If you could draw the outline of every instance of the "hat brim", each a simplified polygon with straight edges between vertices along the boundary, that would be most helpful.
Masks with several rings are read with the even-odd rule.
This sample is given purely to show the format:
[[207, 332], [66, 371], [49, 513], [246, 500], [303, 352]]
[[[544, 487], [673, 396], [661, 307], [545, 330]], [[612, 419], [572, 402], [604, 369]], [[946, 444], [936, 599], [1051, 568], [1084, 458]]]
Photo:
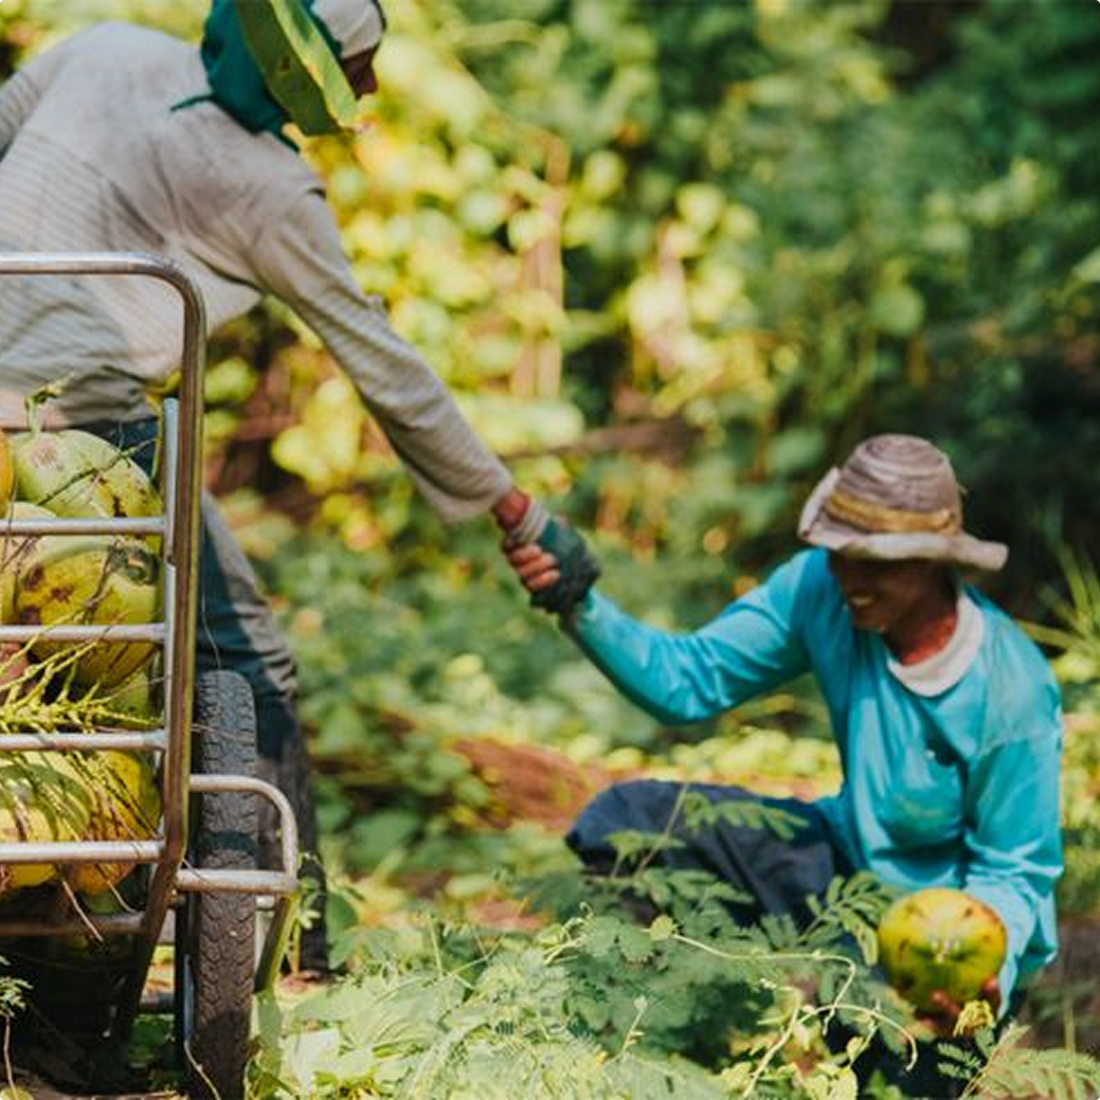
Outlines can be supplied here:
[[1004, 544], [979, 539], [965, 532], [952, 535], [929, 533], [868, 533], [838, 521], [825, 512], [824, 505], [838, 478], [838, 471], [832, 470], [821, 482], [810, 496], [800, 518], [798, 530], [799, 537], [809, 544], [852, 555], [887, 561], [918, 560], [940, 561], [991, 571], [999, 571], [1007, 561], [1008, 549]]

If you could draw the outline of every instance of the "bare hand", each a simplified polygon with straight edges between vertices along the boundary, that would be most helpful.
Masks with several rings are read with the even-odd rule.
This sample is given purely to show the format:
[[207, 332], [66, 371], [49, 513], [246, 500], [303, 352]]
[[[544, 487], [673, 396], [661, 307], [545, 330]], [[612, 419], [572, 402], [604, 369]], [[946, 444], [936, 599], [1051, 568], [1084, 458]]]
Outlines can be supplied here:
[[504, 496], [493, 505], [492, 512], [499, 527], [507, 533], [517, 526], [521, 522], [531, 503], [529, 496], [513, 485]]
[[[939, 1038], [951, 1037], [956, 1034], [956, 1028], [963, 1006], [954, 1000], [941, 990], [931, 993], [932, 1009], [921, 1016], [924, 1021]], [[1002, 997], [996, 976], [991, 976], [983, 985], [975, 1000], [986, 1000], [995, 1016], [1000, 1008]]]
[[556, 558], [536, 544], [510, 545], [506, 539], [502, 548], [512, 568], [528, 592], [532, 594], [549, 588], [559, 580], [561, 575]]

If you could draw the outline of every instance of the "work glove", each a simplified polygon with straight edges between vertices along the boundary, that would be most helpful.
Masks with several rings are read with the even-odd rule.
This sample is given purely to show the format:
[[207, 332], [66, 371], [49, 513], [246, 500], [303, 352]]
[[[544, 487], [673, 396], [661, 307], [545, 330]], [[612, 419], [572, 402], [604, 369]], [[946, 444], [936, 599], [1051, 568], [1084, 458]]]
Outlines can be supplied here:
[[583, 600], [600, 574], [600, 566], [581, 535], [562, 519], [551, 516], [534, 544], [555, 560], [559, 577], [551, 584], [531, 592], [530, 605], [560, 615], [567, 615]]
[[530, 594], [532, 606], [561, 615], [568, 614], [585, 596], [601, 571], [583, 538], [562, 519], [552, 517], [540, 503], [514, 486], [492, 509], [498, 524], [505, 533], [503, 549], [518, 577]]

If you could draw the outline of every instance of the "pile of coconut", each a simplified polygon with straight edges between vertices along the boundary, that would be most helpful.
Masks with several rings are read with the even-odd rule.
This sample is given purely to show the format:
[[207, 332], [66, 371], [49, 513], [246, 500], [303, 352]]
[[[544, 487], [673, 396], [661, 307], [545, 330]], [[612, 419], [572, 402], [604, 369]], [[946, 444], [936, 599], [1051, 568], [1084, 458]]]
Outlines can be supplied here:
[[[16, 534], [9, 528], [12, 520], [48, 521], [54, 518], [153, 516], [164, 510], [152, 480], [128, 454], [92, 434], [77, 430], [46, 431], [35, 426], [30, 431], [0, 436], [0, 536], [0, 623], [43, 628], [26, 642], [0, 642], [0, 838], [1, 842], [147, 839], [156, 833], [162, 812], [152, 753], [112, 751], [4, 751], [3, 736], [14, 733], [86, 732], [159, 726], [159, 648], [150, 642], [60, 641], [50, 637], [49, 627], [63, 625], [140, 625], [157, 621], [160, 611], [160, 545], [156, 537], [118, 535]], [[70, 890], [88, 897], [112, 892], [134, 865], [66, 864], [0, 864], [0, 895], [60, 881]]]

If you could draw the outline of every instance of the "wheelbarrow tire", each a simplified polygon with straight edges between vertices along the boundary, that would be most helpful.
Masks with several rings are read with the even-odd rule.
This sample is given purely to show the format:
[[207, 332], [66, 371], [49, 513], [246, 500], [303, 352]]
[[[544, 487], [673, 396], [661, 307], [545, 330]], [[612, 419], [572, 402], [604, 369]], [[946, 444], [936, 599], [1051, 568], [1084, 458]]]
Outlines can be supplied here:
[[[250, 1054], [249, 1038], [256, 958], [256, 898], [250, 894], [198, 892], [187, 895], [181, 940], [177, 939], [177, 978], [183, 998], [177, 997], [177, 1022], [182, 1024], [180, 1039], [185, 1053], [189, 1096], [198, 1100], [239, 1100], [243, 1096], [245, 1071]], [[193, 767], [194, 772], [254, 776], [256, 768], [256, 722], [252, 690], [243, 676], [226, 670], [201, 673], [195, 688]], [[192, 862], [200, 869], [250, 870], [256, 867], [258, 818], [255, 795], [232, 792], [193, 795]]]

